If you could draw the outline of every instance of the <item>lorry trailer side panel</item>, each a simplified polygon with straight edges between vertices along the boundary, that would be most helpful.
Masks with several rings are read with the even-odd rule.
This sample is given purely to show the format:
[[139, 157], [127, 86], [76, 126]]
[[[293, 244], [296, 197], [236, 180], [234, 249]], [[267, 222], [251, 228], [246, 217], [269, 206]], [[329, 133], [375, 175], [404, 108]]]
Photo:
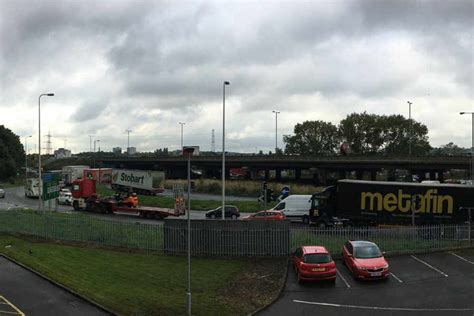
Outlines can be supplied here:
[[467, 211], [459, 209], [463, 207], [474, 207], [474, 187], [463, 185], [409, 183], [350, 180], [339, 180], [337, 188], [337, 217], [348, 218], [355, 222], [366, 222], [381, 224], [410, 224], [412, 219], [412, 209], [414, 209], [416, 224], [458, 223], [467, 221], [468, 217]]

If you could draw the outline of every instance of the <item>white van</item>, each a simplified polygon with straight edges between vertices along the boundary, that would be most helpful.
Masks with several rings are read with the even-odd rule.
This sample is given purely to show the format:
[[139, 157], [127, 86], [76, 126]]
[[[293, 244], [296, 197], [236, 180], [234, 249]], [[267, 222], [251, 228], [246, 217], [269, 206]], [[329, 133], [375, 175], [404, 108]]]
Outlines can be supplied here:
[[309, 223], [309, 211], [311, 207], [311, 195], [290, 195], [275, 206], [272, 210], [277, 210], [282, 211], [287, 218], [291, 220], [300, 220], [305, 223]]

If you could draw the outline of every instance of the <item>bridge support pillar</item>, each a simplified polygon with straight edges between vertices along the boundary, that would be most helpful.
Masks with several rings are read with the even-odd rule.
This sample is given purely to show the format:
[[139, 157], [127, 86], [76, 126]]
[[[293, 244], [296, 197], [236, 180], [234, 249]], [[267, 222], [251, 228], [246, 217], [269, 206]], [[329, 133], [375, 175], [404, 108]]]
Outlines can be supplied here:
[[429, 180], [437, 180], [437, 172], [435, 171], [430, 171], [429, 174]]
[[377, 171], [375, 170], [371, 170], [370, 173], [370, 177], [371, 181], [376, 181], [377, 179]]
[[436, 171], [438, 172], [438, 179], [442, 184], [444, 181], [444, 170], [440, 170]]
[[356, 170], [356, 179], [358, 180], [362, 180], [364, 175], [364, 171], [360, 170]]
[[275, 172], [275, 179], [276, 181], [280, 181], [281, 179], [281, 172], [282, 170], [280, 169], [276, 169]]
[[301, 178], [301, 170], [302, 169], [298, 168], [296, 169], [295, 170], [295, 180], [300, 180]]
[[341, 179], [345, 179], [347, 178], [346, 173], [346, 171], [344, 170], [339, 170], [338, 175], [339, 173], [339, 177], [337, 178]]
[[387, 180], [388, 181], [396, 181], [396, 170], [394, 169], [388, 169]]
[[259, 171], [255, 169], [251, 169], [250, 172], [250, 179], [253, 180], [257, 180], [258, 172]]
[[268, 181], [270, 177], [270, 171], [269, 169], [265, 169], [264, 172], [264, 176], [266, 181]]

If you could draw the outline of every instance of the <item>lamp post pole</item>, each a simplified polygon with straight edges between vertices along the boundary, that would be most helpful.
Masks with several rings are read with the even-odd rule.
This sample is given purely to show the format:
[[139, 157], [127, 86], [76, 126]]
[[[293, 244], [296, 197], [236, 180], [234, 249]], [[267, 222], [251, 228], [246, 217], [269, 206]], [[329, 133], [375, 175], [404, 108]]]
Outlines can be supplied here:
[[43, 211], [42, 190], [42, 180], [41, 159], [41, 97], [44, 96], [54, 96], [54, 93], [48, 93], [46, 94], [40, 94], [38, 100], [38, 164], [39, 186], [39, 196], [38, 201], [39, 207], [39, 211]]
[[187, 123], [183, 122], [179, 122], [179, 123], [181, 126], [181, 151], [183, 151], [183, 126]]
[[96, 166], [96, 142], [100, 142], [100, 139], [96, 139], [98, 140], [94, 140], [94, 149], [93, 147], [94, 154], [93, 152], [94, 157], [93, 164], [93, 168], [97, 167]]
[[460, 115], [469, 114], [471, 114], [472, 118], [471, 143], [471, 172], [470, 170], [471, 185], [474, 185], [474, 112], [460, 112]]
[[31, 135], [29, 136], [25, 136], [25, 185], [27, 185], [28, 172], [27, 170], [28, 166], [27, 161], [28, 157], [27, 140], [29, 138], [33, 136]]
[[223, 120], [222, 141], [222, 212], [221, 210], [222, 215], [222, 219], [225, 220], [225, 87], [226, 85], [230, 85], [230, 82], [226, 81], [224, 81], [223, 86]]
[[187, 183], [188, 187], [187, 194], [188, 205], [187, 210], [187, 253], [188, 273], [187, 296], [187, 314], [191, 315], [192, 298], [191, 287], [191, 223], [190, 219], [191, 203], [190, 195], [191, 185], [191, 157], [194, 151], [194, 147], [187, 147], [182, 149], [183, 155], [187, 155]]
[[412, 152], [412, 130], [411, 113], [411, 108], [412, 102], [408, 101], [407, 102], [409, 106], [409, 156], [411, 156]]
[[278, 147], [277, 136], [277, 129], [278, 123], [277, 125], [278, 120], [277, 118], [279, 113], [281, 112], [277, 111], [275, 111], [275, 110], [271, 112], [275, 113], [275, 154], [276, 156]]

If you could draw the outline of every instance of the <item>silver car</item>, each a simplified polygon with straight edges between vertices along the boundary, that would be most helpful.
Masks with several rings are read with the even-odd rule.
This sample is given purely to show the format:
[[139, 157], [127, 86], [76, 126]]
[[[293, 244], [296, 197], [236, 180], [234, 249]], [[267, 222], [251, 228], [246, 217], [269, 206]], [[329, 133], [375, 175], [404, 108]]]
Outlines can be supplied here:
[[0, 188], [0, 198], [5, 198], [5, 190], [2, 188]]

